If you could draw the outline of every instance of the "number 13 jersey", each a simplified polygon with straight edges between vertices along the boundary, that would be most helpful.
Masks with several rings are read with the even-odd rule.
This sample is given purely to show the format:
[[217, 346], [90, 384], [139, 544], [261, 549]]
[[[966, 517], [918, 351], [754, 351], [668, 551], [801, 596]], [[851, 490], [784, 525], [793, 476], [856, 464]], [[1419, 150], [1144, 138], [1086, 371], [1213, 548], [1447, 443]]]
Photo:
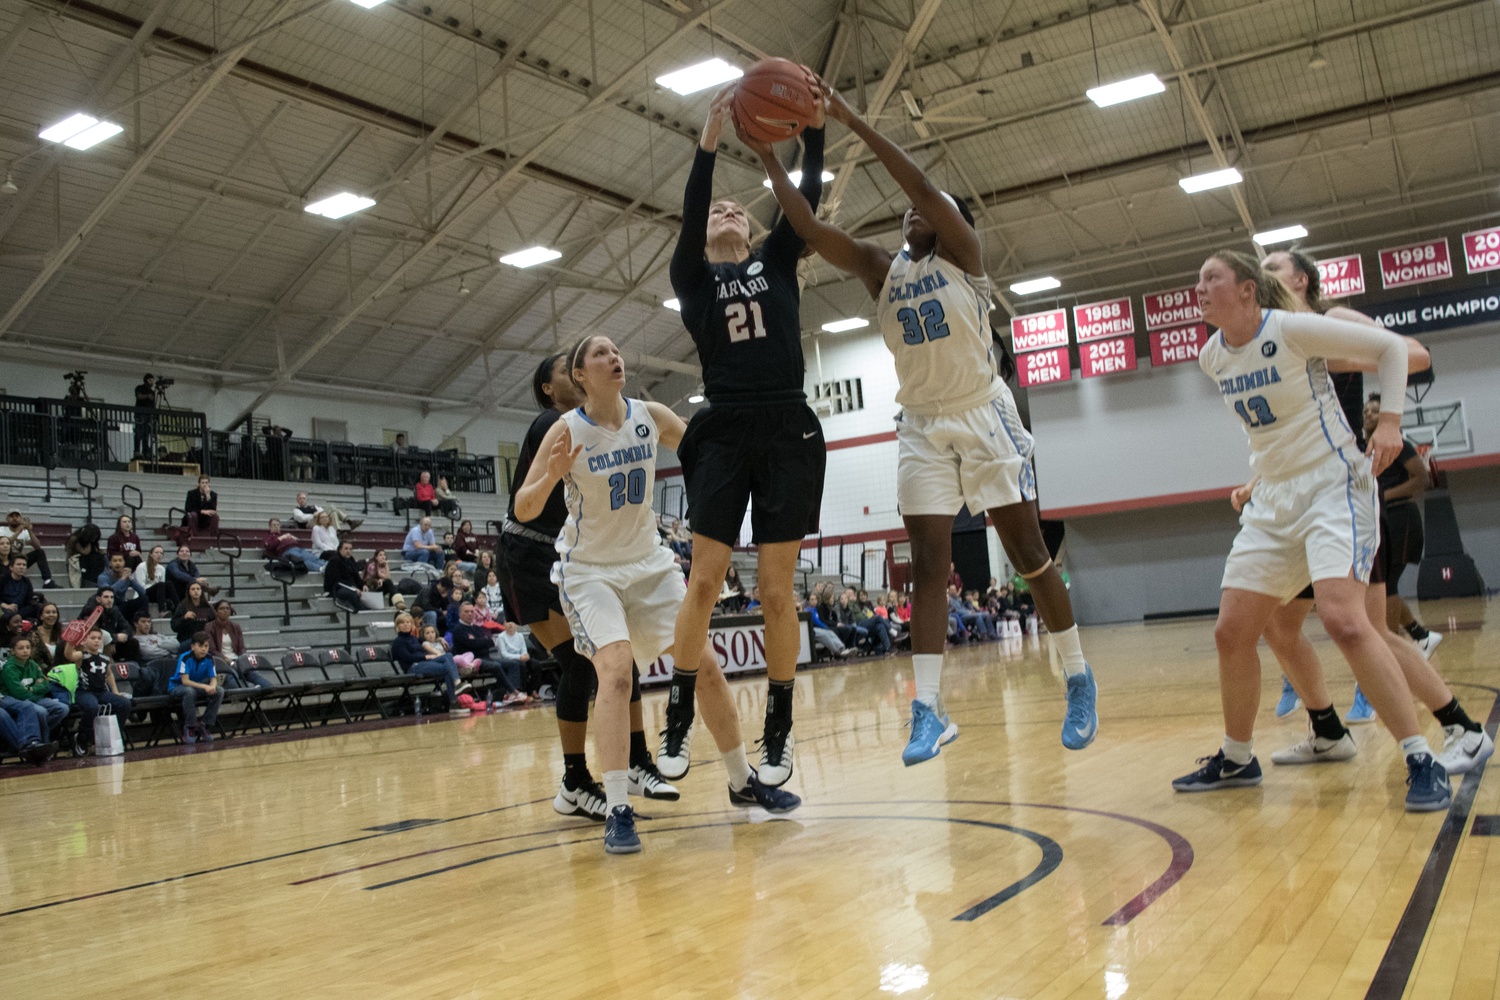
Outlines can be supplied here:
[[979, 407], [1004, 395], [1006, 387], [997, 374], [988, 319], [990, 288], [988, 277], [971, 275], [934, 252], [917, 262], [904, 249], [894, 258], [877, 302], [877, 323], [885, 343], [894, 357], [899, 386], [895, 401], [908, 413], [930, 416], [958, 413]]
[[555, 547], [563, 563], [576, 562], [593, 565], [630, 563], [645, 559], [660, 545], [652, 504], [659, 431], [644, 402], [626, 398], [626, 419], [617, 431], [595, 424], [580, 407], [563, 414], [575, 447], [583, 446], [564, 480], [567, 519]]

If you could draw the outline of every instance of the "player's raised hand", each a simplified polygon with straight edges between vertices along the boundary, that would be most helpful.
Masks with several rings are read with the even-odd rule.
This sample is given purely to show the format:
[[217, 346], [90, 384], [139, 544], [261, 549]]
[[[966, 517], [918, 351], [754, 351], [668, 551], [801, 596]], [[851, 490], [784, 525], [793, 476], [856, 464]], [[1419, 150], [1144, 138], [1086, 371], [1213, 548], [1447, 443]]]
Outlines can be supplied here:
[[858, 115], [847, 103], [841, 94], [835, 89], [824, 83], [823, 87], [826, 98], [826, 116], [847, 126], [857, 119]]
[[816, 73], [808, 68], [807, 73], [814, 103], [814, 111], [807, 127], [820, 129], [825, 127], [827, 115], [827, 92], [829, 88]]
[[732, 118], [732, 103], [736, 85], [730, 84], [720, 90], [711, 101], [707, 118], [701, 134], [700, 148], [710, 152], [717, 149], [725, 123]]
[[550, 478], [560, 479], [571, 470], [576, 459], [582, 450], [582, 445], [574, 446], [570, 428], [565, 423], [561, 434], [554, 443], [548, 456], [547, 467]]
[[740, 142], [757, 155], [764, 161], [768, 159], [774, 159], [774, 152], [772, 143], [753, 137], [743, 128], [736, 116], [734, 123], [736, 135]]

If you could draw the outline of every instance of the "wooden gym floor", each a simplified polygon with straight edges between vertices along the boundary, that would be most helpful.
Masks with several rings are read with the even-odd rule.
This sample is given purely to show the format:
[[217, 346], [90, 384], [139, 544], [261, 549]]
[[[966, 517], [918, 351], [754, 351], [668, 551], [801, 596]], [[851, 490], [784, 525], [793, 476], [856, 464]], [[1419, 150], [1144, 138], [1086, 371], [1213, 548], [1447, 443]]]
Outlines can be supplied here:
[[[1406, 815], [1396, 748], [1378, 725], [1356, 730], [1362, 753], [1350, 763], [1291, 769], [1270, 767], [1269, 752], [1302, 736], [1305, 716], [1273, 718], [1279, 680], [1268, 654], [1257, 746], [1268, 773], [1261, 788], [1182, 797], [1167, 782], [1216, 748], [1221, 731], [1210, 621], [1086, 629], [1084, 640], [1101, 686], [1101, 737], [1087, 752], [1067, 753], [1057, 740], [1064, 692], [1035, 640], [957, 650], [950, 659], [947, 702], [963, 733], [937, 760], [907, 770], [899, 762], [912, 685], [904, 657], [811, 671], [798, 682], [795, 788], [807, 804], [777, 821], [727, 806], [721, 768], [700, 725], [681, 802], [639, 804], [645, 853], [620, 859], [603, 855], [599, 827], [551, 811], [561, 761], [551, 710], [342, 730], [320, 738], [184, 748], [103, 765], [63, 763], [39, 774], [7, 767], [0, 788], [0, 916], [5, 997], [631, 998], [1000, 997], [1500, 997], [1500, 790], [1480, 772], [1463, 779], [1449, 814]], [[1448, 634], [1435, 658], [1472, 714], [1494, 728], [1500, 713], [1500, 616], [1494, 603], [1469, 600], [1422, 607], [1426, 622]], [[765, 681], [755, 677], [735, 684], [747, 736], [758, 737]], [[1353, 681], [1316, 625], [1310, 629], [1343, 709]], [[648, 695], [648, 730], [660, 728], [662, 695]]]

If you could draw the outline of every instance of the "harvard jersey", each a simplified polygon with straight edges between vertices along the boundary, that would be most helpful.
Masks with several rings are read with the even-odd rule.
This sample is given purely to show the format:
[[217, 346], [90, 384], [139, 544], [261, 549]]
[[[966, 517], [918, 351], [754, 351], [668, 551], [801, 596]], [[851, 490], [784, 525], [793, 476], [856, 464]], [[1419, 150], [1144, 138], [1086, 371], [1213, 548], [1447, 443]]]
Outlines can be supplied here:
[[906, 411], [919, 415], [932, 416], [970, 411], [1000, 397], [1006, 390], [997, 373], [988, 316], [990, 287], [988, 277], [968, 275], [959, 267], [933, 253], [916, 262], [904, 249], [893, 260], [877, 303], [877, 322], [885, 344], [894, 356], [899, 385], [895, 401]]
[[1215, 380], [1225, 404], [1240, 420], [1251, 445], [1250, 467], [1265, 480], [1278, 481], [1294, 477], [1337, 456], [1355, 465], [1363, 456], [1344, 414], [1323, 358], [1303, 356], [1289, 344], [1281, 328], [1288, 312], [1268, 310], [1254, 339], [1242, 347], [1233, 349], [1224, 343], [1222, 331], [1215, 332], [1198, 356], [1201, 368]]
[[521, 446], [510, 485], [510, 497], [507, 512], [509, 519], [550, 537], [556, 537], [562, 528], [567, 515], [567, 510], [563, 496], [563, 487], [560, 483], [549, 496], [542, 513], [529, 522], [518, 522], [515, 516], [515, 497], [524, 483], [545, 434], [561, 415], [556, 409], [549, 408], [538, 415], [533, 421]]
[[621, 564], [645, 559], [660, 544], [652, 504], [659, 431], [644, 402], [626, 398], [626, 417], [619, 430], [609, 430], [593, 422], [580, 407], [562, 415], [570, 430], [574, 446], [583, 448], [563, 481], [568, 515], [555, 547], [562, 561], [592, 564]]

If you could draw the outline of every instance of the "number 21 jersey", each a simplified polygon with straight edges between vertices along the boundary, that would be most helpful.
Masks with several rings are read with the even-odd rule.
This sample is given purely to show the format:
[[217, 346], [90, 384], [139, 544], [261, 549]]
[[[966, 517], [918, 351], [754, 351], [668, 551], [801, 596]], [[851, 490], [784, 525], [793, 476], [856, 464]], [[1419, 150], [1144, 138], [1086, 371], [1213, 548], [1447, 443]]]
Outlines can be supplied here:
[[599, 565], [630, 563], [647, 558], [659, 544], [652, 504], [659, 431], [644, 402], [626, 398], [626, 417], [618, 431], [595, 424], [580, 407], [564, 413], [575, 447], [583, 447], [563, 481], [568, 516], [555, 547], [562, 561]]
[[997, 374], [989, 323], [989, 279], [971, 274], [933, 252], [917, 262], [904, 249], [894, 258], [877, 302], [877, 323], [885, 343], [894, 357], [899, 386], [895, 401], [908, 413], [930, 416], [964, 412], [998, 399], [1007, 390]]

